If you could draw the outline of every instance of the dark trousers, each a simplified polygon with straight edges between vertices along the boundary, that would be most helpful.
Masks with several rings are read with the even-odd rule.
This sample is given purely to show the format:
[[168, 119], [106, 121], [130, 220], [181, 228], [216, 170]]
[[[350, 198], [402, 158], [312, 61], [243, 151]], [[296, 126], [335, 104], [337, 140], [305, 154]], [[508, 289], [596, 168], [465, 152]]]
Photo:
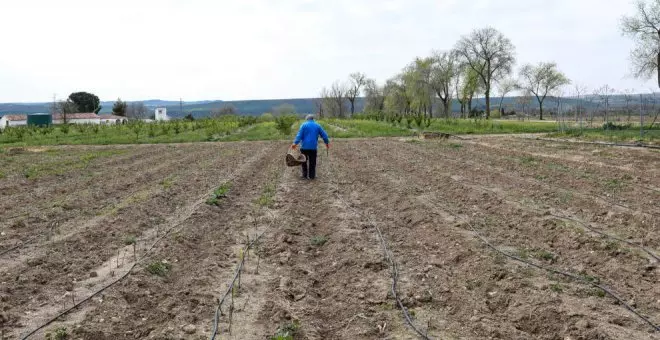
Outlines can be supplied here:
[[302, 176], [305, 178], [314, 179], [316, 174], [317, 152], [317, 150], [305, 149], [301, 149], [301, 153], [305, 155], [308, 160], [302, 164]]

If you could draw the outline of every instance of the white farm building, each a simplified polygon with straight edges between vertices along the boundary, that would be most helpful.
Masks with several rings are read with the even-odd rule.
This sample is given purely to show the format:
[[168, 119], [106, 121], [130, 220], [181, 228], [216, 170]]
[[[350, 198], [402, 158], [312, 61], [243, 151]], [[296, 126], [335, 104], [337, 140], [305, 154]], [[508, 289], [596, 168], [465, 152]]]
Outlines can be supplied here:
[[[65, 120], [70, 124], [123, 124], [129, 122], [126, 117], [110, 115], [98, 115], [94, 113], [73, 113], [71, 114], [54, 114], [52, 117], [52, 124], [63, 124]], [[22, 126], [28, 125], [28, 115], [22, 114], [11, 114], [0, 117], [0, 129], [3, 129], [7, 127]], [[41, 115], [48, 115], [46, 114], [38, 114]]]
[[0, 129], [3, 129], [7, 127], [20, 126], [27, 125], [27, 115], [22, 115], [8, 114], [10, 115], [5, 115], [1, 117], [0, 118]]

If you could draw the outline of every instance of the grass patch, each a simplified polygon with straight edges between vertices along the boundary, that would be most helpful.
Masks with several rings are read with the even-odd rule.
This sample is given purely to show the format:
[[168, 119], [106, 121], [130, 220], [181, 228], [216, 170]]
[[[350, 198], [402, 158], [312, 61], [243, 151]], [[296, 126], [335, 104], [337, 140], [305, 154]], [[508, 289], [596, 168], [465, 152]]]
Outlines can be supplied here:
[[652, 129], [645, 128], [643, 136], [640, 136], [640, 131], [639, 126], [629, 126], [619, 130], [605, 130], [601, 128], [589, 128], [581, 130], [577, 129], [574, 129], [563, 132], [556, 132], [549, 135], [550, 137], [569, 138], [574, 138], [589, 141], [595, 141], [629, 143], [636, 143], [638, 142], [652, 144], [656, 144], [660, 143], [660, 126], [655, 125]]
[[535, 178], [540, 181], [544, 181], [544, 180], [548, 179], [548, 176], [542, 175], [538, 174], [540, 175], [536, 175]]
[[549, 287], [551, 291], [558, 293], [562, 293], [563, 291], [563, 286], [561, 284], [557, 283], [551, 283]]
[[279, 326], [276, 332], [269, 340], [293, 340], [295, 335], [299, 332], [300, 328], [300, 324], [298, 321], [296, 321]]
[[547, 261], [553, 263], [556, 261], [556, 255], [548, 251], [544, 250], [538, 250], [534, 252], [534, 256], [545, 261]]
[[532, 156], [525, 156], [520, 158], [520, 163], [527, 166], [536, 166], [538, 165], [540, 161], [539, 159]]
[[552, 162], [548, 164], [547, 163], [547, 168], [551, 170], [563, 172], [568, 172], [569, 170], [569, 168], [561, 164], [560, 164]]
[[325, 236], [316, 236], [311, 239], [311, 244], [318, 247], [323, 246], [328, 240], [329, 239]]
[[620, 190], [624, 187], [625, 183], [623, 180], [617, 179], [610, 179], [605, 181], [604, 185], [605, 189], [611, 192], [616, 192]]
[[268, 183], [264, 189], [264, 190], [261, 195], [257, 200], [257, 204], [264, 207], [271, 207], [274, 202], [274, 198], [276, 190], [275, 184], [272, 183]]
[[169, 190], [173, 185], [176, 178], [175, 176], [172, 176], [165, 179], [160, 182], [161, 185], [164, 190]]
[[162, 277], [166, 276], [169, 272], [173, 266], [169, 263], [160, 261], [155, 261], [157, 262], [153, 262], [147, 266], [147, 270], [150, 274]]
[[45, 335], [45, 339], [48, 340], [65, 340], [69, 338], [69, 336], [68, 331], [66, 327], [59, 327], [54, 330], [54, 333], [48, 332]]
[[231, 187], [231, 183], [224, 183], [214, 191], [209, 199], [205, 202], [209, 205], [213, 205], [217, 206], [223, 198], [225, 198]]
[[606, 292], [603, 289], [599, 288], [592, 288], [594, 289], [590, 289], [588, 293], [589, 295], [601, 298], [603, 298], [606, 296]]

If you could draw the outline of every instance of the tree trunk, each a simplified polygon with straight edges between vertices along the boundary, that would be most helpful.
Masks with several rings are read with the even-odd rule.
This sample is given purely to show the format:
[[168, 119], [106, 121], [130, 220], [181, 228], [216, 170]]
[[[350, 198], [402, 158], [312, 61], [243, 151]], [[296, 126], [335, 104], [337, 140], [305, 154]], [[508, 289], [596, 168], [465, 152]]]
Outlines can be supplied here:
[[354, 98], [350, 101], [351, 103], [351, 118], [354, 114], [354, 108], [355, 102], [355, 98]]
[[500, 115], [502, 116], [502, 111], [504, 96], [502, 96], [500, 101], [499, 108]]
[[490, 119], [490, 89], [488, 89], [485, 91], [486, 103], [486, 119]]
[[[660, 88], [660, 52], [659, 52], [657, 57], [658, 67], [658, 85]], [[658, 33], [658, 34], [660, 38], [660, 30]]]
[[540, 120], [543, 120], [543, 102], [541, 101], [539, 101], [540, 115]]
[[447, 99], [448, 100], [444, 100], [443, 105], [444, 103], [445, 116], [448, 120], [450, 117], [450, 109], [451, 111], [450, 104], [451, 104], [449, 100]]
[[467, 111], [468, 117], [472, 111], [472, 105], [473, 95], [470, 95], [468, 99], [467, 107], [468, 109], [468, 113]]

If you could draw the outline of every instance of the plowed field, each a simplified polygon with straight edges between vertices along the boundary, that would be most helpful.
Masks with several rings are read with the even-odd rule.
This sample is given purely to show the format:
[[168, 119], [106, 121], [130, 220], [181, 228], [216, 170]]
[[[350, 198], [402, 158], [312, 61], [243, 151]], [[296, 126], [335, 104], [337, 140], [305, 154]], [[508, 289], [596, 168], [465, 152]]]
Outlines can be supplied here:
[[[434, 140], [372, 139], [335, 141], [329, 155], [321, 151], [316, 181], [300, 180], [298, 168], [286, 168], [283, 157], [287, 142], [254, 142], [124, 146], [24, 148], [0, 153], [0, 325], [4, 339], [20, 339], [37, 329], [29, 338], [40, 339], [64, 326], [69, 339], [209, 339], [213, 331], [216, 308], [244, 258], [239, 280], [222, 306], [216, 339], [267, 339], [288, 327], [297, 339], [617, 339], [660, 339], [660, 268], [660, 152], [650, 150], [549, 142], [510, 137], [483, 137], [466, 140]], [[241, 250], [257, 239], [246, 254]], [[393, 268], [397, 275], [393, 295]], [[217, 202], [208, 201], [216, 190]]]

